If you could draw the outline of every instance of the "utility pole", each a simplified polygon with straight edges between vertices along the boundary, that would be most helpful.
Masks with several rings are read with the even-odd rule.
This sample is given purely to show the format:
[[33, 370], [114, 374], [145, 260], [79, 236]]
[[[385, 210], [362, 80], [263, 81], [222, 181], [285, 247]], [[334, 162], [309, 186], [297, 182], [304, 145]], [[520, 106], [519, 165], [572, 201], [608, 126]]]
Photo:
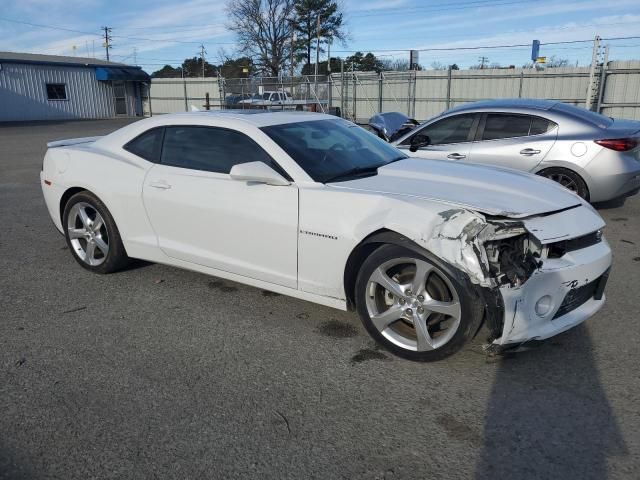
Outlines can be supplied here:
[[328, 75], [331, 75], [331, 63], [330, 65], [331, 57], [330, 52], [331, 48], [332, 38], [329, 38], [328, 41], [328, 48], [327, 65], [327, 69]]
[[133, 47], [133, 64], [136, 65], [137, 65], [137, 48], [135, 47]]
[[478, 60], [480, 63], [480, 69], [484, 69], [485, 68], [485, 64], [487, 64], [489, 59], [485, 56], [480, 56]]
[[203, 44], [201, 44], [199, 48], [200, 48], [200, 56], [202, 64], [202, 76], [204, 79], [205, 75], [205, 53], [207, 53]]
[[104, 30], [104, 41], [103, 45], [105, 49], [106, 55], [106, 60], [108, 61], [110, 60], [109, 51], [112, 47], [110, 43], [111, 39], [111, 35], [110, 34], [112, 30], [112, 28], [106, 26], [101, 28]]

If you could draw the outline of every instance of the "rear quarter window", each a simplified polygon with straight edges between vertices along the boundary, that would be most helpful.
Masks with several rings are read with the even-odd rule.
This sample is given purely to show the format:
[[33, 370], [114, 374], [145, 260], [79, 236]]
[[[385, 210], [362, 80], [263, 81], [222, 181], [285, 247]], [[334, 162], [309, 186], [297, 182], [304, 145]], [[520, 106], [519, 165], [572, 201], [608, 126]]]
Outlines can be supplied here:
[[159, 161], [164, 128], [153, 128], [141, 134], [123, 146], [125, 150], [146, 160], [156, 163]]

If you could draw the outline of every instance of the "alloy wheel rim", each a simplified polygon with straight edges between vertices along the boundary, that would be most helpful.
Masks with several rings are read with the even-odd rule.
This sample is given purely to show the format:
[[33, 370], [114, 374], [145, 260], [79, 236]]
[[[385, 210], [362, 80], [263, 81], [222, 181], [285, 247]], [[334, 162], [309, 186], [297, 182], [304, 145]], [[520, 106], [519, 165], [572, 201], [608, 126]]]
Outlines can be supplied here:
[[578, 190], [576, 182], [570, 177], [562, 173], [555, 174], [551, 174], [549, 178], [554, 181], [558, 183], [564, 187], [572, 191], [577, 193]]
[[411, 258], [397, 258], [383, 263], [372, 273], [367, 283], [366, 298], [366, 305], [369, 316], [373, 325], [384, 337], [395, 345], [404, 349], [419, 352], [439, 349], [450, 341], [458, 329], [461, 319], [461, 307], [457, 292], [445, 274], [435, 266], [423, 260]]
[[103, 218], [93, 206], [85, 202], [79, 202], [72, 207], [68, 216], [67, 229], [70, 242], [75, 254], [86, 264], [92, 266], [97, 266], [101, 264], [106, 260], [109, 249], [109, 240], [107, 228]]

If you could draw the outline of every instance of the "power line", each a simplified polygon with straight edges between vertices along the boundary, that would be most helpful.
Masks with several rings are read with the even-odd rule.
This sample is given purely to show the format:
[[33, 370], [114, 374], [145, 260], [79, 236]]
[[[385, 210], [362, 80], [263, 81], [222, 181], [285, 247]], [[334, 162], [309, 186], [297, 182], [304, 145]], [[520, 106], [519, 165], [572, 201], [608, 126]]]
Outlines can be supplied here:
[[[70, 32], [103, 37], [102, 33], [84, 31], [51, 25], [41, 24], [6, 18], [0, 16], [0, 20], [29, 26]], [[199, 41], [187, 41], [174, 38], [153, 38], [122, 35], [110, 35], [110, 39], [118, 38], [141, 41], [157, 42], [158, 41], [165, 41], [184, 44], [199, 44], [203, 42]], [[235, 44], [235, 42], [213, 42], [216, 44]], [[102, 26], [100, 30], [105, 29]]]
[[90, 32], [72, 29], [56, 26], [49, 25], [39, 24], [1, 17], [0, 16], [0, 20], [8, 22], [26, 25], [35, 27], [66, 31], [76, 33], [87, 34], [85, 35], [103, 36], [95, 32]]
[[[442, 8], [432, 8], [429, 6], [410, 9], [398, 9], [394, 12], [385, 11], [357, 14], [357, 18], [384, 16], [388, 16], [396, 14], [405, 14], [425, 12], [428, 13], [434, 13], [444, 11], [459, 10], [463, 10], [479, 8], [495, 7], [526, 4], [531, 2], [527, 0], [505, 1], [498, 0], [498, 2], [490, 1], [478, 1], [456, 4]], [[442, 5], [434, 5], [438, 7]], [[457, 7], [456, 5], [461, 5]]]
[[[416, 49], [407, 48], [395, 49], [373, 49], [372, 52], [391, 52], [400, 53], [412, 50], [417, 50], [421, 52], [434, 51], [449, 51], [472, 50], [495, 49], [518, 48], [531, 47], [531, 43], [527, 43], [523, 44], [490, 45], [476, 46], [439, 47]], [[587, 39], [583, 40], [564, 41], [550, 42], [541, 42], [540, 45], [561, 45], [593, 42], [593, 39]], [[601, 40], [609, 41], [635, 39], [640, 39], [640, 36], [628, 36], [624, 37], [618, 37], [602, 38]], [[334, 52], [343, 53], [354, 53], [362, 50], [339, 50]]]

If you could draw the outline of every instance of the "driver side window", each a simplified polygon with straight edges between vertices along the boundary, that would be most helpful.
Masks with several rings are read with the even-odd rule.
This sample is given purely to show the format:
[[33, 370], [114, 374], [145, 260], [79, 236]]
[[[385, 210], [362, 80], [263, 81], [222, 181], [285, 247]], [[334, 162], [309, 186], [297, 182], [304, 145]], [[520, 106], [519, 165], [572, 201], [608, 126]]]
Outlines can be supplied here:
[[440, 145], [473, 141], [469, 138], [475, 117], [473, 114], [465, 114], [445, 118], [429, 125], [417, 131], [413, 135], [402, 142], [402, 145], [410, 145], [411, 138], [417, 134], [425, 135], [429, 137], [430, 141], [430, 145]]
[[182, 168], [228, 174], [234, 165], [256, 161], [264, 163], [271, 167], [288, 178], [288, 176], [274, 160], [257, 144], [250, 138], [241, 132], [222, 128], [203, 126], [170, 126], [165, 129], [164, 139], [160, 161], [161, 164]]

